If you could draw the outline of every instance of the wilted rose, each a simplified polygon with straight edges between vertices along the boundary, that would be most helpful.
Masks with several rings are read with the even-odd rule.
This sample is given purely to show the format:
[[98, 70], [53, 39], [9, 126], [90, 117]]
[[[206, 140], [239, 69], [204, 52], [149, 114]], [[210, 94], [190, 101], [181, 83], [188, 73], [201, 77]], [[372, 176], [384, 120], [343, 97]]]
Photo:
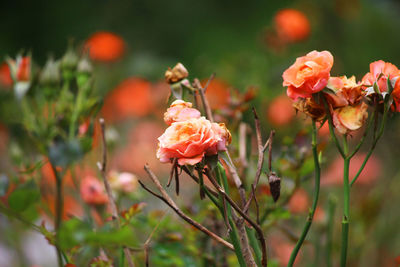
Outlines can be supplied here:
[[345, 134], [349, 133], [349, 132], [357, 130], [361, 128], [368, 117], [368, 113], [367, 111], [368, 105], [362, 102], [358, 105], [354, 106], [347, 106], [340, 108], [335, 109], [333, 112], [333, 122], [335, 127], [340, 133]]
[[170, 67], [165, 73], [165, 80], [170, 84], [175, 83], [184, 79], [187, 77], [188, 77], [188, 72], [184, 65], [180, 63], [178, 63], [171, 69]]
[[348, 79], [346, 76], [341, 76], [339, 77], [330, 77], [328, 82], [327, 87], [333, 90], [335, 94], [325, 94], [327, 97], [329, 102], [334, 108], [338, 107], [342, 107], [348, 105], [354, 105], [359, 103], [362, 99], [365, 94], [364, 87], [363, 89], [362, 83], [357, 83], [354, 75]]

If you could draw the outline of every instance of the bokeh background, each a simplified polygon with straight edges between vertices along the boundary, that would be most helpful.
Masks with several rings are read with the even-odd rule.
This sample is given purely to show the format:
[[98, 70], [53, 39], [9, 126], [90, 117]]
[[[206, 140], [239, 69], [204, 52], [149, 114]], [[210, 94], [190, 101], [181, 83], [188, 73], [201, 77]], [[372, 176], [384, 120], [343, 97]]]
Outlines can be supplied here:
[[[282, 86], [281, 74], [296, 58], [312, 50], [329, 50], [334, 56], [333, 76], [354, 75], [359, 81], [369, 70], [369, 63], [381, 59], [400, 66], [400, 2], [393, 0], [373, 1], [369, 0], [229, 1], [190, 1], [186, 0], [168, 1], [78, 1], [26, 1], [4, 1], [0, 2], [2, 32], [0, 36], [0, 61], [22, 51], [31, 52], [36, 65], [43, 65], [50, 56], [61, 58], [69, 42], [82, 50], [91, 43], [90, 55], [94, 61], [95, 85], [98, 94], [105, 97], [102, 114], [110, 125], [108, 135], [111, 153], [110, 166], [118, 171], [128, 171], [140, 177], [144, 175], [142, 167], [146, 161], [162, 176], [168, 172], [168, 166], [160, 164], [155, 157], [156, 139], [163, 131], [162, 115], [166, 107], [168, 88], [163, 79], [165, 70], [181, 61], [192, 76], [204, 81], [214, 72], [217, 78], [210, 85], [208, 95], [219, 119], [233, 125], [233, 143], [237, 142], [237, 121], [241, 119], [253, 126], [251, 112], [236, 108], [246, 93], [258, 95], [246, 106], [255, 106], [259, 112], [265, 133], [272, 128], [276, 129], [277, 135], [274, 145], [275, 166], [283, 176], [283, 191], [292, 186], [292, 177], [283, 170], [282, 154], [295, 143], [308, 123], [304, 118], [295, 114]], [[397, 162], [400, 157], [400, 121], [395, 115], [387, 125], [387, 129], [359, 183], [353, 189], [352, 207], [353, 219], [350, 241], [350, 266], [398, 266], [400, 253], [400, 216], [398, 209], [400, 202], [400, 170]], [[317, 249], [326, 241], [323, 233], [326, 228], [328, 202], [336, 198], [334, 256], [338, 256], [341, 206], [340, 163], [326, 136], [320, 134], [321, 141], [327, 148], [324, 156], [321, 204], [321, 223], [313, 229], [300, 266], [325, 266], [325, 254]], [[284, 207], [283, 223], [268, 229], [270, 252], [279, 264], [284, 265], [294, 244], [286, 230], [288, 225], [296, 235], [305, 220], [312, 190], [312, 179], [306, 179], [293, 197], [293, 201]], [[18, 133], [9, 126], [15, 112], [4, 100], [10, 87], [5, 65], [1, 65], [0, 81], [2, 89], [0, 103], [0, 173], [8, 174], [13, 167], [14, 141]], [[29, 263], [46, 265], [46, 261], [29, 254], [25, 262], [18, 260], [18, 244], [0, 234], [0, 266], [25, 266]], [[0, 214], [0, 226], [1, 234], [11, 225]], [[25, 251], [41, 251], [26, 241]], [[95, 162], [100, 150], [96, 149], [87, 161]], [[187, 197], [196, 207], [197, 196], [190, 196], [190, 186]], [[143, 193], [133, 199], [151, 198]], [[148, 210], [160, 208], [157, 201]], [[353, 166], [361, 165], [361, 158]], [[183, 266], [173, 262], [169, 266]]]

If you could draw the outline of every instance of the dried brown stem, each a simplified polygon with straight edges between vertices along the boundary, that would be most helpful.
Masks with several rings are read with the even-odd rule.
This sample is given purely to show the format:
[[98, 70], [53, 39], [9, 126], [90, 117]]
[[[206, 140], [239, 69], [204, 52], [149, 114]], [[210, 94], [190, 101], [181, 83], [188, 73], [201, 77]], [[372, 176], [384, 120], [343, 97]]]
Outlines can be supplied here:
[[261, 246], [262, 250], [262, 264], [263, 266], [267, 266], [267, 260], [266, 243], [261, 227], [248, 216], [230, 197], [224, 190], [215, 180], [210, 174], [208, 169], [205, 169], [207, 175], [210, 181], [218, 191], [219, 192], [223, 195], [230, 204], [241, 216], [245, 220], [256, 230]]
[[[107, 158], [107, 146], [105, 136], [105, 122], [103, 118], [100, 118], [99, 121], [101, 126], [102, 140], [103, 148], [102, 159], [102, 163], [98, 162], [98, 166], [100, 170], [102, 179], [103, 180], [106, 191], [108, 197], [113, 220], [116, 228], [119, 229], [120, 227], [120, 220], [118, 214], [118, 209], [113, 196], [111, 188], [106, 176]], [[123, 250], [126, 257], [128, 261], [128, 265], [131, 267], [135, 266], [133, 262], [131, 253], [129, 249], [130, 248], [123, 247]]]
[[242, 178], [244, 174], [246, 169], [248, 168], [248, 162], [246, 157], [247, 151], [246, 144], [246, 140], [248, 127], [246, 123], [242, 122], [239, 125], [239, 157], [241, 164], [241, 172]]
[[[194, 86], [198, 91], [200, 94], [201, 99], [203, 104], [203, 107], [206, 113], [207, 119], [208, 119], [212, 122], [214, 122], [212, 111], [207, 99], [205, 96], [205, 89], [201, 86], [200, 82], [197, 78], [195, 79], [194, 80]], [[210, 80], [214, 77], [212, 74], [211, 76], [208, 82], [207, 83], [207, 87]]]
[[[254, 115], [256, 132], [258, 151], [258, 158], [256, 175], [254, 181], [252, 185], [252, 190], [250, 194], [249, 198], [246, 204], [243, 209], [243, 211], [247, 213], [248, 210], [252, 201], [255, 196], [256, 190], [258, 185], [262, 170], [264, 162], [264, 154], [267, 147], [271, 148], [269, 149], [270, 153], [271, 153], [271, 149], [272, 145], [271, 146], [273, 135], [274, 135], [274, 131], [272, 130], [268, 139], [265, 144], [264, 146], [262, 143], [262, 139], [260, 123], [260, 122], [256, 111], [254, 107], [252, 110]], [[271, 166], [271, 154], [269, 157], [269, 169]]]
[[[198, 177], [197, 177], [191, 173], [189, 169], [185, 166], [181, 166], [181, 169], [186, 173], [198, 184], [199, 184], [199, 180]], [[218, 193], [216, 192], [212, 189], [206, 185], [203, 186], [215, 197], [218, 197]]]
[[148, 188], [141, 182], [139, 182], [144, 189], [153, 195], [160, 199], [175, 211], [177, 215], [196, 228], [209, 236], [219, 243], [223, 245], [231, 250], [234, 250], [233, 245], [209, 230], [205, 227], [188, 216], [182, 212], [176, 204], [170, 197], [162, 186], [155, 174], [151, 170], [147, 163], [144, 167], [145, 170], [148, 174], [153, 183], [154, 183], [159, 191], [160, 191], [161, 195], [159, 195]]

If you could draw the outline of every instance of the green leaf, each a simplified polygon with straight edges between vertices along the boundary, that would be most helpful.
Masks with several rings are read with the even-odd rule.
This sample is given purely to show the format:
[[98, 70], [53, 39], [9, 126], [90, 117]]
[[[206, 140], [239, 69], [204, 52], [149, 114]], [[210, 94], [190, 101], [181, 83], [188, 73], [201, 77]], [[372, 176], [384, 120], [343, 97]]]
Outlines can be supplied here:
[[31, 182], [27, 182], [29, 183], [23, 185], [19, 188], [12, 192], [8, 200], [9, 204], [9, 207], [13, 210], [17, 212], [21, 212], [27, 209], [28, 208], [37, 201], [38, 201], [40, 197], [40, 193], [37, 187], [32, 185], [33, 184], [35, 183]]

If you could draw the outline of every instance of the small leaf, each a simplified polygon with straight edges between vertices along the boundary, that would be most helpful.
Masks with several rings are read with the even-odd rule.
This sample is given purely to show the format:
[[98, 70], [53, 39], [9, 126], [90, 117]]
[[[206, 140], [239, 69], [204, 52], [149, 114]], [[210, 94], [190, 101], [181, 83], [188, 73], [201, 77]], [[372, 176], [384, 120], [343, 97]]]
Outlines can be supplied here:
[[19, 188], [12, 192], [9, 198], [8, 197], [9, 206], [11, 209], [17, 212], [21, 212], [25, 210], [31, 206], [33, 204], [40, 198], [40, 194], [38, 188], [32, 186], [33, 182], [32, 183], [28, 183], [23, 185]]

